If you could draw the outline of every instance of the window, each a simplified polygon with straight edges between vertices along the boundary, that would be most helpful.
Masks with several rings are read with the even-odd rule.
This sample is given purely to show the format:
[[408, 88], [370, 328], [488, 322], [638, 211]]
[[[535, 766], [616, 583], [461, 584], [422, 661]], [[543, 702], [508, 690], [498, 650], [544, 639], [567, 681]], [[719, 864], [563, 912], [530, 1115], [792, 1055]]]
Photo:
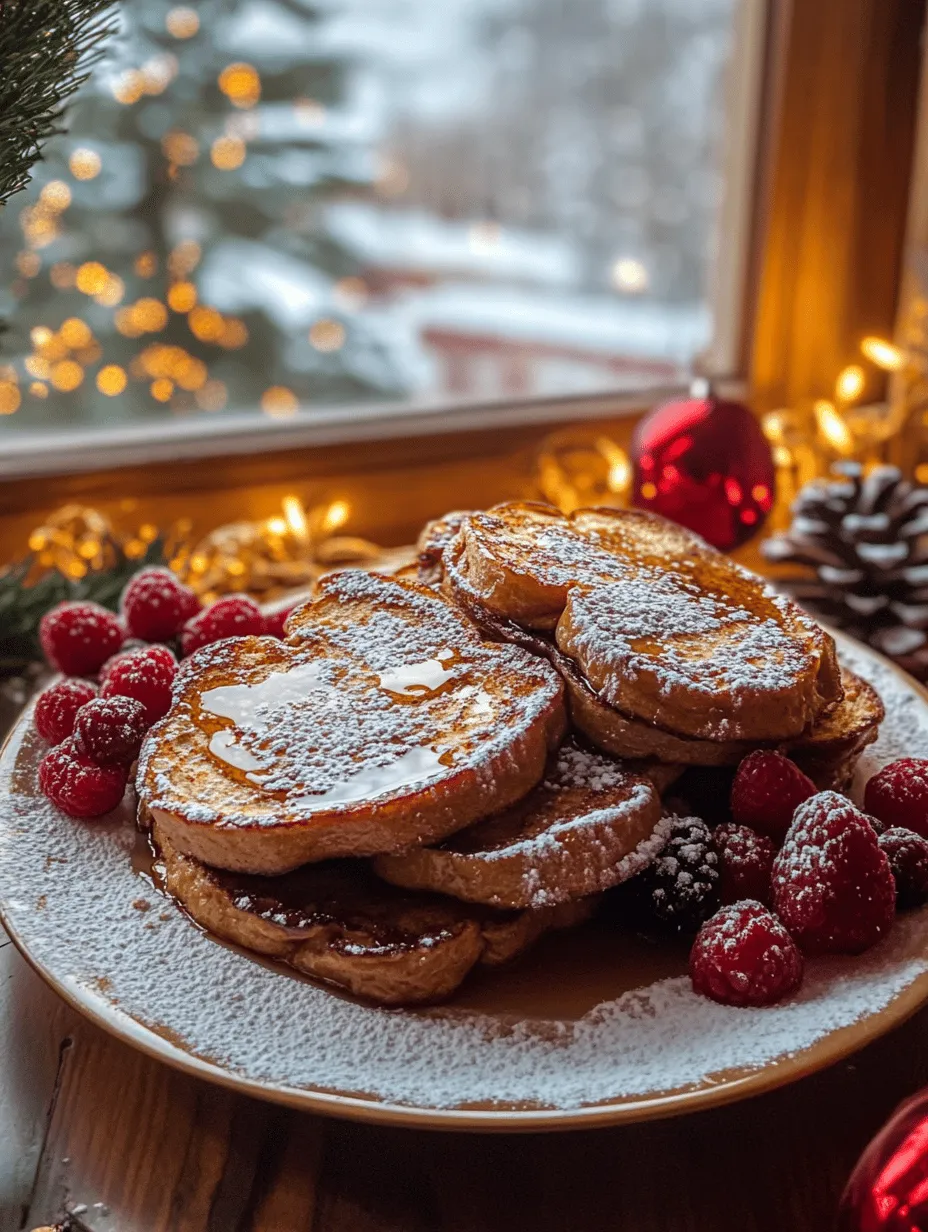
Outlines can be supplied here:
[[226, 0], [172, 7], [161, 0], [123, 0], [122, 34], [74, 107], [68, 133], [51, 144], [31, 186], [0, 215], [0, 315], [11, 322], [0, 356], [0, 432], [97, 428], [157, 422], [181, 433], [206, 420], [247, 412], [274, 419], [346, 418], [401, 403], [422, 409], [637, 390], [681, 381], [701, 355], [717, 368], [733, 364], [747, 240], [764, 0]]

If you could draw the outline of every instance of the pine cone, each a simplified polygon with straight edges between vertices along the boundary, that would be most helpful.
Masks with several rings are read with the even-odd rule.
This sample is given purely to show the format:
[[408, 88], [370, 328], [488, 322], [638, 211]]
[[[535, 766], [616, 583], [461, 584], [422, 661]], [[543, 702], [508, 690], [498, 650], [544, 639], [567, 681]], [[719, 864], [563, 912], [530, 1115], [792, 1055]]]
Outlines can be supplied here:
[[814, 481], [802, 489], [793, 506], [793, 520], [789, 530], [764, 542], [763, 555], [772, 563], [804, 566], [814, 571], [814, 575], [784, 577], [780, 582], [802, 606], [896, 660], [905, 670], [922, 679], [928, 677], [928, 488], [912, 486], [896, 467], [878, 466], [865, 477], [859, 464], [845, 463], [834, 467], [839, 479]]

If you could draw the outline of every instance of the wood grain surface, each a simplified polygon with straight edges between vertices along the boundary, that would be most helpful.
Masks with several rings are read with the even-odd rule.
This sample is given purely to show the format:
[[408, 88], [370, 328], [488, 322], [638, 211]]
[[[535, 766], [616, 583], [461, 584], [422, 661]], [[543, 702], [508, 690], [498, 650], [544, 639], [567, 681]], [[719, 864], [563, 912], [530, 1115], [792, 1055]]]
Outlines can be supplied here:
[[317, 1118], [252, 1101], [165, 1068], [79, 1019], [46, 990], [9, 943], [0, 948], [2, 1058], [0, 1062], [0, 1232], [15, 1232], [53, 1223], [71, 1211], [76, 1232], [476, 1232], [612, 1232], [620, 1227], [643, 1232], [819, 1232], [830, 1227], [842, 1186], [859, 1152], [901, 1099], [928, 1082], [928, 1009], [856, 1057], [788, 1088], [713, 1112], [618, 1129], [542, 1135], [471, 1135], [376, 1128]]

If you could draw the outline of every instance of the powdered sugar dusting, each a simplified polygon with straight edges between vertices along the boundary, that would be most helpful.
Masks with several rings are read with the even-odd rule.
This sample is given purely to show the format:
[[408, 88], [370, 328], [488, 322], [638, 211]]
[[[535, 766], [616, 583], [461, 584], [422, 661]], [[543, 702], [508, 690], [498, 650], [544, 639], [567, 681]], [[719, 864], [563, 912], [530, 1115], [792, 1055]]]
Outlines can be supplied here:
[[[0, 823], [0, 880], [4, 918], [31, 956], [86, 1006], [124, 1021], [126, 1034], [139, 1033], [132, 1021], [147, 1023], [227, 1074], [276, 1087], [355, 1093], [415, 1108], [453, 1108], [464, 1103], [570, 1109], [606, 1101], [655, 1097], [710, 1084], [718, 1075], [755, 1071], [808, 1048], [826, 1035], [884, 1008], [928, 968], [926, 910], [901, 917], [888, 939], [862, 957], [812, 960], [798, 995], [764, 1010], [723, 1007], [693, 994], [685, 976], [623, 991], [618, 970], [615, 995], [577, 1019], [569, 1016], [517, 1020], [452, 1005], [441, 1011], [385, 1011], [369, 1008], [263, 966], [198, 932], [171, 902], [144, 913], [135, 908], [140, 884], [129, 865], [134, 834], [127, 824], [70, 822], [31, 791], [37, 750], [20, 752], [25, 732], [21, 727], [0, 762], [0, 793], [6, 804]], [[901, 754], [928, 756], [928, 709], [920, 696], [885, 665], [841, 642], [844, 664], [875, 684], [888, 707], [881, 740], [864, 754], [858, 780]]]

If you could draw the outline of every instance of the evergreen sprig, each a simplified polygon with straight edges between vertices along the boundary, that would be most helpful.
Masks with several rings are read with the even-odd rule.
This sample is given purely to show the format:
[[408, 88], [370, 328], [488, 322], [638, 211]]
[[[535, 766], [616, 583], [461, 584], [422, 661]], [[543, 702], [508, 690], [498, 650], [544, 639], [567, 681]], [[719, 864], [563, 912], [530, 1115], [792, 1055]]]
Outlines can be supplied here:
[[118, 542], [110, 543], [115, 558], [112, 567], [89, 573], [78, 581], [70, 579], [58, 569], [50, 569], [30, 585], [28, 580], [35, 567], [35, 557], [29, 556], [0, 573], [0, 676], [21, 670], [42, 657], [38, 634], [39, 623], [45, 612], [62, 600], [92, 600], [113, 611], [118, 609], [119, 597], [128, 580], [140, 569], [146, 566], [167, 564], [164, 539], [153, 540], [142, 557], [128, 557]]
[[107, 16], [115, 0], [0, 0], [0, 207], [28, 183], [31, 169], [41, 156], [42, 144], [60, 130], [65, 103], [88, 76], [88, 70], [101, 53], [103, 41], [116, 29]]

